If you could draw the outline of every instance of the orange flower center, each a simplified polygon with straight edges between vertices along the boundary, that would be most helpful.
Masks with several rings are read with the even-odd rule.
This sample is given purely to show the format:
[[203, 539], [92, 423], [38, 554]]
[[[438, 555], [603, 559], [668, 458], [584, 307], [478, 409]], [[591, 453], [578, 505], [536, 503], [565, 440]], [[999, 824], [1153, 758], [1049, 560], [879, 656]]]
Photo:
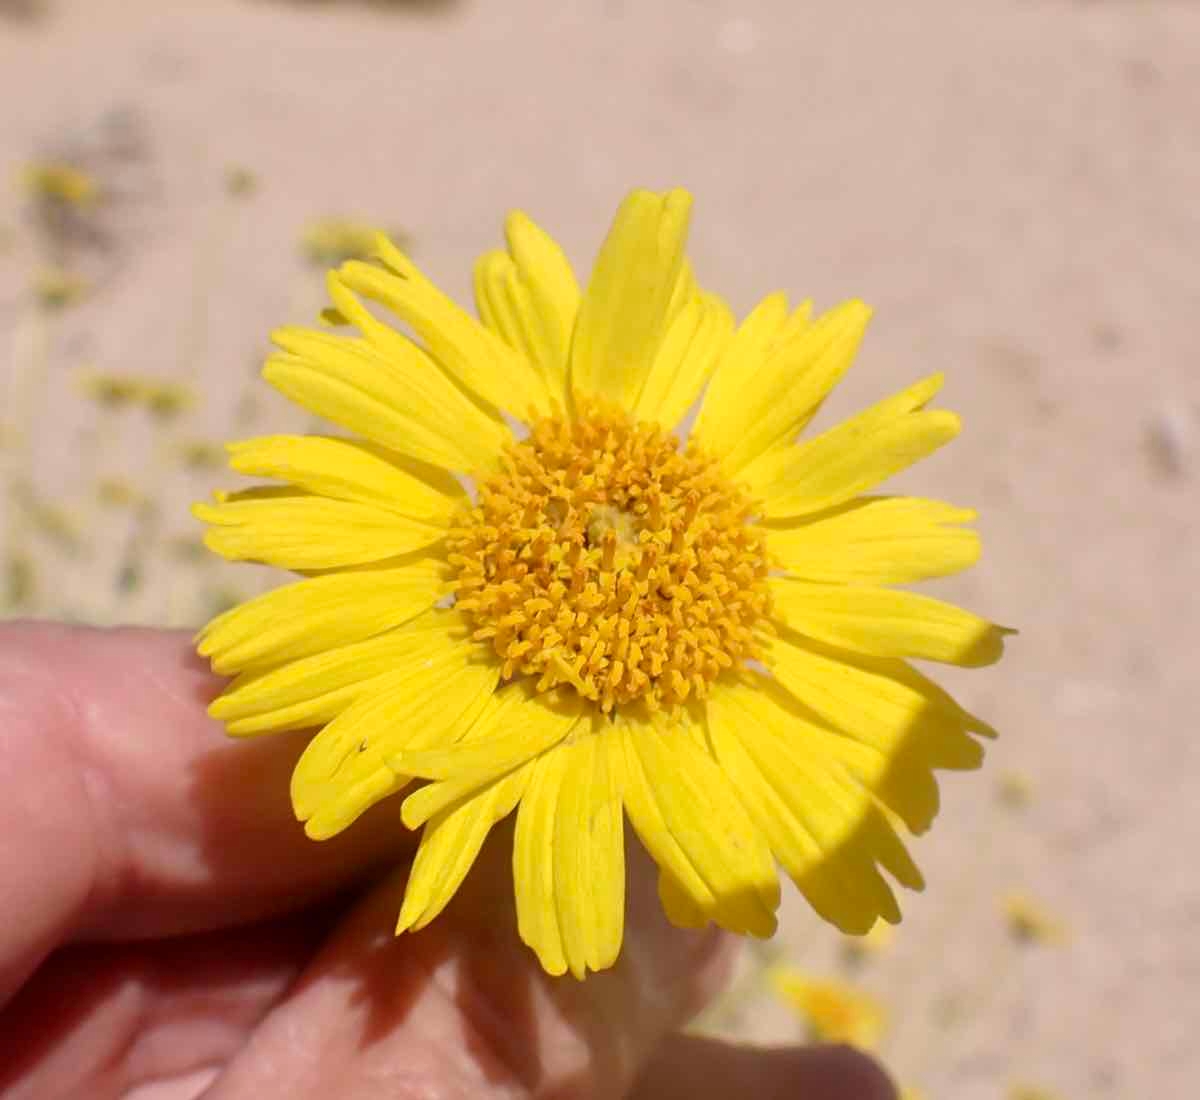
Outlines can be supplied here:
[[750, 521], [751, 501], [720, 472], [717, 461], [692, 442], [682, 451], [678, 440], [654, 424], [633, 421], [622, 411], [592, 403], [572, 417], [547, 417], [534, 422], [528, 438], [505, 449], [501, 472], [479, 484], [478, 503], [452, 537], [451, 562], [459, 569], [456, 606], [470, 618], [474, 639], [488, 642], [503, 663], [503, 677], [536, 676], [539, 691], [566, 683], [607, 711], [640, 700], [653, 711], [705, 695], [709, 684], [724, 671], [761, 656], [753, 632], [768, 610], [767, 563], [763, 533]]

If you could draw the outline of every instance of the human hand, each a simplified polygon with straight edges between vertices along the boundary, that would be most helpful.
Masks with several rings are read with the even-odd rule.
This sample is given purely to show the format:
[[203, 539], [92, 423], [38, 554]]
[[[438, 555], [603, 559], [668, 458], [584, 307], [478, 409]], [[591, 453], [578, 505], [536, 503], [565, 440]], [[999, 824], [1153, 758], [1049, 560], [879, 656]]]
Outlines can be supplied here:
[[546, 977], [517, 936], [504, 844], [490, 845], [445, 915], [420, 934], [391, 935], [404, 877], [386, 873], [416, 848], [386, 800], [336, 839], [313, 844], [293, 820], [287, 781], [306, 733], [241, 743], [228, 739], [203, 709], [219, 688], [180, 633], [19, 625], [0, 629], [0, 1097], [9, 1100], [321, 1098], [632, 1098], [802, 1097], [806, 1100], [891, 1100], [895, 1094], [875, 1064], [845, 1047], [750, 1049], [671, 1033], [719, 990], [729, 959], [727, 940], [711, 932], [686, 932], [669, 926], [661, 915], [649, 867], [631, 860], [627, 934], [619, 964], [582, 982]]

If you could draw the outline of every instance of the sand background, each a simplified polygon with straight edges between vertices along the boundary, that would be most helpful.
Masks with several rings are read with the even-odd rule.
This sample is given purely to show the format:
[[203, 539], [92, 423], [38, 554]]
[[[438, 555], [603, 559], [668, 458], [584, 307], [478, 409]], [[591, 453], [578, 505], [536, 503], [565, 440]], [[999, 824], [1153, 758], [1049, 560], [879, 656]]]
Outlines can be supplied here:
[[[1200, 786], [1195, 667], [1200, 656], [1200, 388], [1196, 333], [1200, 285], [1200, 5], [1179, 1], [914, 0], [910, 4], [605, 0], [358, 4], [212, 0], [59, 0], [28, 19], [11, 0], [0, 3], [0, 377], [7, 494], [0, 507], [7, 553], [33, 562], [32, 586], [0, 613], [190, 625], [259, 582], [251, 570], [190, 561], [188, 501], [229, 478], [180, 463], [178, 443], [302, 426], [305, 419], [251, 379], [273, 325], [310, 320], [321, 300], [321, 277], [298, 252], [303, 227], [318, 214], [356, 215], [405, 232], [426, 271], [466, 301], [473, 256], [498, 242], [503, 211], [525, 207], [586, 266], [621, 195], [631, 185], [686, 185], [697, 195], [692, 248], [699, 276], [742, 311], [775, 288], [825, 304], [860, 295], [878, 310], [857, 366], [821, 418], [823, 423], [936, 369], [948, 372], [943, 401], [965, 417], [963, 438], [901, 484], [980, 509], [987, 554], [975, 572], [934, 588], [1022, 631], [1001, 667], [948, 680], [1003, 732], [981, 774], [947, 776], [938, 826], [912, 847], [930, 880], [887, 951], [863, 964], [854, 978], [886, 1000], [893, 1021], [881, 1052], [898, 1077], [936, 1098], [991, 1100], [1018, 1079], [1090, 1099], [1194, 1096], [1200, 1076], [1200, 910], [1195, 792]], [[13, 178], [30, 159], [88, 156], [112, 199], [91, 221], [105, 240], [71, 240], [58, 258]], [[204, 402], [165, 426], [135, 412], [104, 414], [76, 392], [77, 369], [84, 366], [190, 381]], [[762, 1041], [798, 1035], [799, 1023], [755, 980], [764, 953], [748, 954], [742, 988], [707, 1023]], [[818, 973], [845, 973], [839, 943], [792, 895], [775, 952]], [[1024, 889], [1071, 929], [1067, 945], [1020, 947], [1007, 935], [996, 899], [1008, 889]], [[40, 308], [31, 281], [56, 258], [90, 280], [88, 296], [68, 310]], [[96, 500], [97, 479], [118, 477], [160, 503], [152, 523]], [[1033, 787], [1028, 807], [1008, 807], [998, 791], [1011, 772]], [[237, 167], [254, 175], [253, 194], [231, 195], [227, 177]]]

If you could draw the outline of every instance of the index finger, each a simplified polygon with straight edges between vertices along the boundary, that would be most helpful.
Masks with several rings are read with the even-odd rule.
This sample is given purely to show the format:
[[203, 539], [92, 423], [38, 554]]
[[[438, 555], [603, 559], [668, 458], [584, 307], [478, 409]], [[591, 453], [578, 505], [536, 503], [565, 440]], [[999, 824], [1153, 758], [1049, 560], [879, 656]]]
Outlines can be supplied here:
[[338, 888], [408, 844], [396, 810], [385, 803], [336, 839], [318, 844], [308, 839], [290, 809], [288, 776], [307, 738], [304, 733], [274, 736], [250, 743], [231, 741], [204, 710], [221, 685], [195, 655], [184, 633], [134, 629], [106, 630], [17, 623], [0, 630], [0, 1003], [59, 942], [75, 938], [132, 938], [192, 932], [225, 926], [291, 909]]

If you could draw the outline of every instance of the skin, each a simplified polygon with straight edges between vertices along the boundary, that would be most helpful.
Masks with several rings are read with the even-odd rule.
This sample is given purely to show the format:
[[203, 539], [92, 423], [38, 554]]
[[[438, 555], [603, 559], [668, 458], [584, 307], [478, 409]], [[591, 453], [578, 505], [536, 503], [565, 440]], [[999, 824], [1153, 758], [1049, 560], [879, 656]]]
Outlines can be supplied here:
[[631, 1098], [803, 1097], [807, 1100], [894, 1100], [895, 1092], [876, 1064], [844, 1047], [754, 1049], [678, 1034], [676, 1029], [718, 991], [729, 967], [729, 944], [717, 933], [675, 930], [661, 916], [650, 867], [631, 852], [627, 938], [618, 966], [581, 982], [546, 977], [516, 935], [508, 863], [512, 840], [502, 830], [447, 911], [424, 932], [392, 936], [412, 840], [398, 824], [395, 804], [383, 803], [335, 840], [317, 844], [306, 838], [290, 812], [287, 781], [306, 734], [234, 742], [204, 712], [220, 685], [178, 633], [18, 624], [0, 630], [0, 1099], [248, 1100], [253, 1097], [473, 1100]]

